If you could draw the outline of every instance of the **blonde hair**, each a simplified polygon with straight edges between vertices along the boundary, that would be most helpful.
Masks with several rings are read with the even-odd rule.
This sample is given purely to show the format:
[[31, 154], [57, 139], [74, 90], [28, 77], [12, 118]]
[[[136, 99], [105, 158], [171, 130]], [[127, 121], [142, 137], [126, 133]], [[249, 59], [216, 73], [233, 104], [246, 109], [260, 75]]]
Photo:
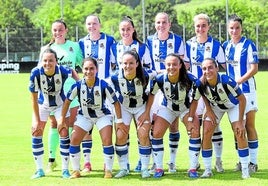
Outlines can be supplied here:
[[193, 19], [194, 23], [195, 22], [200, 19], [205, 19], [208, 23], [209, 26], [210, 24], [210, 19], [208, 15], [203, 13], [201, 13], [196, 15], [195, 15]]

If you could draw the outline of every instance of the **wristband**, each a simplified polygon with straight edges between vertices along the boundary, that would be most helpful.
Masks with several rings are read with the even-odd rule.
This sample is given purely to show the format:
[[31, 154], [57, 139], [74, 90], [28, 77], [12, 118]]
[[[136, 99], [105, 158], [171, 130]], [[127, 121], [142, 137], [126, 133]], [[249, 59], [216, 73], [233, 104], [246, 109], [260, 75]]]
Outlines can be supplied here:
[[122, 118], [120, 118], [116, 120], [116, 123], [123, 123], [123, 122]]
[[187, 119], [188, 122], [193, 122], [193, 117], [188, 117], [188, 121]]

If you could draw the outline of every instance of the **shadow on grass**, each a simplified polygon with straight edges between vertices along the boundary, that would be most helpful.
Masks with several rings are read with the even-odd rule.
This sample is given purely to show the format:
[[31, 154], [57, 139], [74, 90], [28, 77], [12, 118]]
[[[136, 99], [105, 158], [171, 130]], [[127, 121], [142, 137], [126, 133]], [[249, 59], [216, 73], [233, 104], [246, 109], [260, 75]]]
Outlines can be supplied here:
[[[166, 169], [165, 171], [165, 175], [161, 178], [154, 178], [152, 174], [150, 178], [142, 179], [140, 173], [139, 173], [131, 171], [130, 172], [126, 177], [120, 179], [127, 179], [125, 180], [132, 179], [147, 181], [145, 180], [152, 181], [156, 181], [168, 179], [169, 180], [185, 180], [194, 181], [192, 182], [203, 178], [193, 179], [188, 177], [187, 170], [181, 170], [179, 169], [177, 173], [168, 173]], [[207, 179], [220, 180], [241, 180], [241, 172], [234, 172], [236, 171], [230, 169], [226, 169], [223, 173], [218, 173], [214, 171], [213, 172], [213, 176], [210, 178]], [[78, 179], [81, 179], [85, 178], [96, 179], [103, 178], [104, 174], [103, 170], [94, 170], [89, 173], [82, 173], [81, 171], [81, 178]], [[251, 178], [261, 179], [264, 180], [268, 180], [268, 169], [261, 169], [256, 173], [251, 175]], [[61, 177], [61, 170], [57, 170], [52, 173], [46, 174], [46, 177]], [[202, 174], [204, 170], [200, 170], [199, 172], [199, 176], [202, 175]], [[113, 175], [115, 175], [116, 174], [118, 170], [113, 170]]]
[[[154, 178], [152, 174], [150, 178], [142, 179], [140, 173], [139, 173], [131, 171], [126, 177], [121, 178], [121, 179], [126, 180], [137, 180], [148, 181], [153, 182], [151, 181], [168, 180], [175, 180], [194, 181], [199, 179], [203, 179], [204, 178], [193, 179], [188, 177], [187, 170], [183, 170], [179, 169], [176, 173], [168, 173], [167, 169], [166, 171], [165, 169], [165, 175], [161, 178]], [[218, 173], [214, 171], [213, 172], [213, 177], [206, 179], [217, 180], [241, 180], [241, 172], [234, 172], [236, 171], [230, 169], [226, 169], [224, 173]], [[94, 170], [89, 173], [82, 173], [81, 171], [81, 178], [78, 179], [82, 179], [84, 178], [88, 179], [89, 178], [95, 180], [93, 179], [98, 179], [103, 178], [104, 174], [103, 170]], [[268, 180], [268, 169], [259, 169], [258, 172], [251, 175], [251, 178], [261, 179], [264, 180]], [[60, 170], [56, 170], [52, 173], [46, 174], [46, 177], [61, 177], [61, 172]], [[203, 171], [202, 169], [198, 172], [200, 177], [202, 174], [204, 170]], [[113, 170], [113, 175], [115, 175], [116, 174], [118, 170]], [[116, 181], [117, 179], [112, 178]]]

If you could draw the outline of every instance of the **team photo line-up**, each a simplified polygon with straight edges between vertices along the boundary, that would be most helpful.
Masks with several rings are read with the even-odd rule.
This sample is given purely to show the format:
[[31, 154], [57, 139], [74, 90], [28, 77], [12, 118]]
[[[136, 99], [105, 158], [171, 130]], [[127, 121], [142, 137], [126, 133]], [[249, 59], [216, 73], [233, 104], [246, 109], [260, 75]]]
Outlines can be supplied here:
[[[85, 26], [89, 33], [77, 42], [66, 39], [68, 30], [67, 25], [63, 20], [55, 20], [51, 25], [52, 38], [49, 44], [41, 48], [39, 64], [31, 70], [29, 89], [32, 100], [32, 149], [36, 170], [31, 179], [41, 178], [53, 171], [57, 165], [56, 160], [56, 150], [59, 145], [62, 170], [61, 174], [62, 178], [78, 178], [92, 170], [90, 158], [92, 145], [92, 131], [95, 124], [100, 135], [103, 148], [104, 168], [104, 178], [121, 178], [126, 176], [130, 173], [129, 160], [129, 139], [130, 125], [133, 119], [137, 135], [139, 159], [133, 171], [140, 173], [142, 178], [161, 178], [164, 174], [163, 158], [164, 154], [164, 147], [163, 138], [167, 130], [169, 131], [169, 153], [168, 172], [176, 173], [176, 161], [180, 134], [177, 123], [181, 122], [185, 125], [189, 140], [188, 149], [189, 161], [188, 174], [189, 178], [208, 178], [213, 176], [213, 172], [224, 173], [222, 161], [223, 138], [220, 122], [226, 111], [233, 132], [238, 162], [235, 166], [235, 171], [241, 171], [241, 179], [246, 179], [258, 170], [258, 138], [255, 126], [255, 114], [258, 110], [254, 76], [258, 71], [258, 65], [259, 61], [256, 46], [251, 40], [242, 35], [242, 19], [235, 14], [229, 17], [228, 24], [228, 32], [230, 36], [230, 40], [221, 43], [209, 34], [210, 24], [210, 19], [208, 15], [202, 13], [194, 16], [193, 20], [195, 35], [184, 43], [182, 37], [170, 31], [171, 25], [168, 14], [161, 12], [155, 15], [155, 34], [148, 36], [145, 44], [138, 39], [132, 17], [126, 16], [119, 22], [119, 28], [121, 39], [117, 42], [112, 36], [101, 32], [101, 22], [98, 16], [93, 14], [86, 17]], [[49, 160], [45, 171], [43, 167], [44, 148], [43, 141], [44, 129], [48, 120], [50, 124], [48, 135]], [[119, 171], [113, 174], [114, 155], [118, 159]], [[199, 175], [200, 163], [199, 158], [201, 152], [204, 172]], [[83, 77], [79, 77], [76, 67], [81, 67]], [[215, 154], [215, 164], [211, 163], [213, 154]], [[69, 160], [73, 172], [69, 173]], [[81, 156], [83, 157], [83, 167], [80, 166]], [[115, 134], [115, 143], [111, 138]]]

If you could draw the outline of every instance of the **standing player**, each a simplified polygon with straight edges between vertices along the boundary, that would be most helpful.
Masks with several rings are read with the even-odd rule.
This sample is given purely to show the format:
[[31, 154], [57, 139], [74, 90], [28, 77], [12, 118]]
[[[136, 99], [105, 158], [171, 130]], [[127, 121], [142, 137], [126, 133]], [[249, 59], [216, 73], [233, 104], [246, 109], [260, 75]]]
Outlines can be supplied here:
[[143, 69], [139, 57], [138, 52], [129, 50], [131, 51], [125, 51], [122, 57], [122, 61], [121, 65], [122, 69], [120, 69], [118, 75], [114, 75], [111, 77], [111, 81], [118, 95], [118, 98], [121, 104], [122, 114], [122, 118], [123, 122], [117, 122], [116, 129], [116, 143], [115, 148], [118, 159], [120, 170], [115, 176], [115, 178], [120, 178], [125, 176], [129, 174], [128, 165], [128, 147], [127, 143], [131, 121], [133, 118], [137, 126], [137, 134], [139, 142], [139, 152], [141, 163], [141, 177], [146, 178], [150, 177], [150, 173], [148, 172], [148, 168], [150, 160], [151, 150], [151, 145], [149, 137], [149, 133], [151, 126], [150, 111], [150, 107], [145, 107], [152, 104], [148, 103], [148, 88], [151, 84], [150, 80], [153, 78], [153, 74], [149, 73]]
[[112, 58], [111, 60], [114, 66], [115, 64], [117, 69], [121, 69], [122, 59], [123, 54], [125, 51], [134, 50], [139, 54], [139, 57], [141, 61], [143, 68], [150, 69], [152, 68], [152, 61], [151, 59], [149, 50], [146, 44], [142, 43], [138, 38], [138, 37], [133, 21], [129, 16], [125, 16], [121, 21], [119, 25], [119, 30], [121, 38], [121, 40], [117, 43], [112, 45]]
[[[111, 51], [111, 47], [115, 42], [114, 38], [100, 31], [101, 27], [100, 19], [95, 15], [89, 15], [86, 19], [85, 25], [88, 32], [88, 35], [78, 41], [83, 54], [83, 58], [92, 57], [97, 60], [98, 64], [98, 78], [103, 79], [110, 77], [111, 73], [111, 69], [112, 67], [110, 59]], [[83, 172], [87, 172], [91, 171], [90, 155], [92, 146], [92, 139], [91, 134], [92, 130], [88, 133], [91, 135], [86, 135], [82, 142], [83, 153], [85, 161], [84, 165], [84, 169]]]
[[[181, 37], [171, 32], [170, 31], [171, 23], [169, 17], [167, 13], [161, 12], [156, 15], [155, 20], [155, 25], [156, 33], [153, 35], [147, 37], [147, 43], [153, 63], [152, 64], [152, 68], [158, 72], [156, 73], [163, 73], [165, 70], [165, 59], [168, 54], [173, 53], [177, 53], [182, 59], [184, 55], [184, 47], [183, 42]], [[170, 159], [168, 164], [169, 168], [169, 172], [173, 173], [176, 172], [176, 159], [180, 134], [178, 128], [178, 118], [169, 127], [170, 130], [169, 137]], [[153, 114], [155, 114], [159, 108], [159, 102], [163, 96], [160, 90], [156, 97], [152, 109]], [[138, 165], [136, 169], [138, 171]], [[154, 168], [152, 166], [152, 171]]]
[[[54, 50], [57, 54], [58, 58], [58, 64], [66, 66], [74, 70], [77, 66], [81, 67], [81, 63], [83, 59], [82, 53], [78, 44], [78, 43], [71, 41], [66, 39], [66, 37], [68, 30], [66, 23], [62, 20], [57, 20], [52, 23], [51, 29], [53, 38], [51, 42], [46, 46], [42, 47], [41, 52], [46, 48], [50, 48]], [[52, 172], [56, 165], [55, 156], [56, 158], [56, 150], [58, 146], [59, 142], [59, 135], [57, 129], [57, 123], [53, 114], [50, 117], [51, 123], [51, 127], [49, 130], [49, 136], [48, 134], [49, 140], [48, 139], [49, 146], [49, 161], [47, 167], [47, 172]], [[70, 109], [69, 127], [69, 131], [71, 134], [73, 124], [76, 119], [77, 112], [79, 104], [76, 98], [71, 104]], [[73, 78], [69, 77], [64, 85], [64, 89], [65, 95], [71, 86], [75, 81]]]
[[83, 79], [72, 86], [71, 90], [67, 93], [67, 98], [63, 106], [61, 119], [61, 123], [64, 123], [64, 119], [71, 101], [77, 96], [80, 106], [76, 122], [75, 122], [70, 144], [70, 158], [73, 168], [73, 172], [70, 178], [76, 178], [80, 177], [80, 144], [86, 134], [92, 129], [95, 123], [99, 131], [102, 140], [105, 168], [104, 178], [112, 178], [112, 171], [114, 156], [114, 147], [112, 141], [113, 121], [113, 117], [109, 108], [105, 105], [106, 99], [109, 99], [110, 103], [114, 104], [116, 116], [117, 118], [121, 118], [121, 111], [120, 104], [113, 90], [106, 81], [102, 80], [97, 77], [97, 73], [98, 65], [96, 59], [89, 57], [84, 59], [82, 70], [84, 75]]
[[[204, 172], [201, 176], [201, 178], [207, 178], [212, 176], [211, 164], [212, 160], [212, 144], [211, 139], [213, 134], [216, 127], [219, 123], [225, 113], [227, 113], [233, 131], [238, 143], [238, 149], [239, 159], [241, 163], [242, 169], [242, 178], [245, 179], [249, 178], [249, 171], [248, 167], [249, 159], [249, 152], [245, 126], [245, 113], [246, 101], [245, 97], [242, 92], [235, 80], [224, 74], [220, 75], [218, 72], [219, 70], [217, 62], [212, 58], [205, 58], [202, 64], [203, 75], [201, 79], [201, 83], [199, 87], [199, 90], [202, 96], [206, 97], [206, 98], [210, 103], [212, 111], [215, 115], [215, 119], [208, 117], [204, 116], [203, 126], [202, 147], [202, 155], [205, 168]], [[216, 123], [211, 122], [215, 121]]]
[[[181, 120], [184, 123], [190, 137], [189, 142], [189, 154], [190, 164], [188, 172], [188, 176], [191, 178], [198, 178], [198, 174], [196, 170], [196, 165], [198, 162], [198, 158], [201, 146], [200, 131], [199, 132], [200, 127], [197, 116], [195, 113], [195, 109], [190, 109], [193, 110], [190, 116], [189, 112], [189, 108], [192, 100], [190, 93], [192, 92], [195, 79], [192, 75], [187, 72], [185, 65], [182, 59], [178, 55], [171, 53], [167, 55], [165, 61], [166, 69], [166, 73], [158, 75], [155, 79], [154, 86], [149, 97], [155, 95], [159, 89], [163, 93], [163, 97], [160, 110], [158, 110], [154, 125], [152, 143], [152, 147], [154, 156], [154, 162], [156, 166], [154, 177], [157, 178], [164, 176], [163, 164], [164, 148], [163, 137], [165, 133], [169, 126], [175, 121], [178, 116]], [[197, 103], [192, 104], [196, 107]]]
[[[223, 49], [219, 41], [216, 40], [209, 35], [208, 32], [210, 28], [210, 18], [205, 14], [199, 14], [194, 17], [194, 26], [196, 35], [186, 42], [185, 56], [184, 60], [186, 64], [186, 66], [190, 67], [190, 71], [199, 79], [202, 75], [202, 71], [201, 66], [204, 59], [208, 57], [213, 58], [220, 64], [225, 68], [225, 59]], [[216, 126], [215, 132], [212, 138], [213, 145], [216, 158], [215, 166], [216, 172], [224, 172], [222, 165], [222, 158], [221, 160], [222, 152], [222, 132], [219, 125]], [[198, 104], [197, 112], [199, 116], [200, 124], [202, 124], [202, 116], [205, 106], [203, 101], [201, 97]], [[197, 169], [199, 166], [197, 164]]]
[[[250, 173], [255, 173], [258, 169], [257, 161], [258, 149], [258, 137], [257, 132], [255, 126], [255, 115], [258, 109], [257, 102], [256, 85], [255, 81], [254, 76], [258, 71], [258, 62], [259, 64], [258, 53], [255, 44], [250, 40], [243, 36], [242, 35], [242, 19], [236, 15], [232, 15], [229, 19], [228, 24], [228, 30], [231, 40], [225, 42], [223, 45], [225, 52], [226, 59], [227, 65], [227, 71], [228, 75], [237, 81], [243, 92], [245, 96], [247, 101], [246, 110], [246, 129], [247, 133], [249, 150], [250, 160], [249, 169]], [[238, 163], [236, 169], [237, 170], [241, 170], [241, 163]]]
[[[61, 112], [63, 101], [64, 103], [65, 97], [63, 87], [65, 82], [71, 74], [78, 81], [78, 76], [75, 71], [65, 67], [57, 65], [57, 56], [56, 52], [51, 49], [45, 49], [41, 55], [41, 61], [39, 66], [34, 68], [31, 72], [30, 79], [30, 84], [29, 89], [31, 93], [32, 99], [33, 114], [32, 119], [32, 148], [33, 154], [37, 169], [36, 173], [32, 176], [32, 180], [38, 178], [45, 176], [43, 169], [43, 154], [44, 156], [43, 140], [42, 140], [46, 122], [51, 112], [54, 112], [54, 115], [58, 121]], [[69, 159], [69, 147], [70, 141], [68, 133], [68, 127], [65, 123], [61, 125], [58, 125], [58, 131], [60, 135], [60, 150], [62, 158], [62, 178], [69, 178], [70, 176], [68, 169]]]
[[[112, 56], [111, 61], [113, 66], [113, 70], [118, 71], [122, 69], [121, 63], [122, 65], [122, 57], [124, 52], [131, 50], [133, 50], [137, 52], [141, 61], [141, 64], [143, 68], [147, 69], [151, 69], [152, 67], [152, 61], [151, 59], [149, 50], [146, 44], [142, 43], [139, 39], [132, 19], [128, 16], [125, 16], [121, 21], [119, 24], [119, 30], [121, 38], [121, 40], [117, 43], [112, 45]], [[129, 146], [129, 141], [128, 144]]]

